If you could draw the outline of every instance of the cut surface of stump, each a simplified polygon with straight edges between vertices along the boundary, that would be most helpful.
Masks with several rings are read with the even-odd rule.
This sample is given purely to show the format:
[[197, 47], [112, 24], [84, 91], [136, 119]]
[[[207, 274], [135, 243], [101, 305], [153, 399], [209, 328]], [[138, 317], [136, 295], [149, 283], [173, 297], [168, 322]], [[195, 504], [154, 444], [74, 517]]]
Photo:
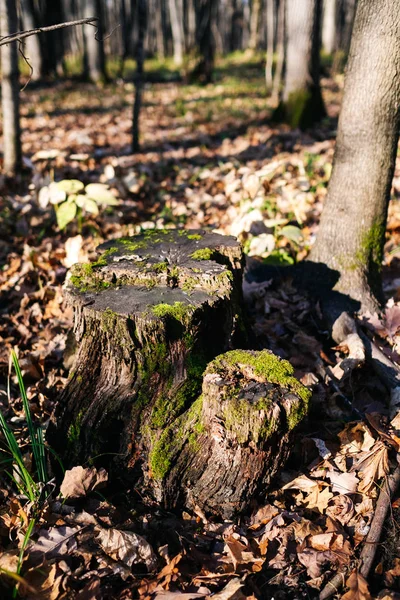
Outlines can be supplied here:
[[203, 511], [229, 518], [246, 510], [254, 497], [264, 496], [272, 479], [284, 464], [290, 451], [294, 431], [307, 413], [310, 392], [293, 375], [293, 367], [286, 361], [280, 359], [267, 350], [257, 352], [234, 350], [218, 357], [209, 364], [204, 375], [202, 393], [192, 406], [169, 426], [154, 444], [150, 453], [150, 464], [154, 479], [158, 482], [158, 499], [168, 509], [184, 504], [191, 507], [199, 506]]
[[149, 450], [160, 437], [163, 431], [189, 407], [200, 393], [203, 372], [209, 361], [232, 346], [239, 324], [242, 269], [242, 250], [235, 238], [197, 230], [152, 230], [141, 235], [109, 241], [98, 248], [99, 260], [90, 264], [76, 264], [71, 270], [65, 293], [74, 309], [74, 328], [78, 349], [68, 383], [62, 394], [47, 434], [49, 442], [62, 457], [66, 465], [83, 463], [100, 455], [102, 464], [111, 466], [122, 476], [152, 478], [147, 461]]

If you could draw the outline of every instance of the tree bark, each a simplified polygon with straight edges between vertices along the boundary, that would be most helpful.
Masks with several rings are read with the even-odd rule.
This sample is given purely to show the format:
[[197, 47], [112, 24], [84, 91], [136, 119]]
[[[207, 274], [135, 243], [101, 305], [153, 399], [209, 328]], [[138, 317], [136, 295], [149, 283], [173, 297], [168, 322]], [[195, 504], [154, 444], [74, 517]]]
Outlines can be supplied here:
[[214, 68], [215, 52], [215, 42], [213, 34], [213, 24], [216, 19], [217, 3], [212, 0], [198, 0], [197, 13], [198, 18], [197, 27], [197, 40], [200, 56], [200, 61], [194, 70], [192, 76], [197, 79], [202, 83], [206, 84], [211, 83]]
[[136, 50], [136, 62], [137, 66], [136, 70], [135, 87], [135, 96], [133, 110], [133, 122], [132, 145], [132, 152], [138, 152], [140, 147], [139, 134], [139, 120], [142, 101], [142, 94], [144, 82], [144, 39], [146, 31], [147, 21], [147, 9], [146, 0], [138, 0], [137, 12], [138, 28], [138, 38]]
[[[46, 36], [42, 36], [41, 40], [44, 49], [43, 56], [43, 71], [45, 75], [62, 75], [64, 70], [63, 62], [65, 49], [64, 44], [64, 30], [48, 32]], [[44, 3], [43, 19], [44, 25], [48, 26], [64, 22], [64, 14], [62, 0], [52, 0]], [[88, 16], [94, 16], [93, 14]]]
[[[2, 99], [3, 139], [3, 146], [4, 158], [3, 167], [6, 174], [10, 176], [15, 176], [21, 166], [22, 161], [21, 144], [19, 100], [19, 79], [18, 56], [18, 48], [16, 42], [1, 46], [0, 50], [2, 75], [1, 84]], [[16, 4], [14, 0], [0, 0], [0, 33], [2, 37], [18, 31], [18, 22]]]
[[98, 32], [95, 36], [95, 28], [88, 26], [84, 26], [85, 60], [85, 64], [86, 76], [91, 82], [98, 83], [104, 82], [106, 78], [104, 46], [102, 39], [104, 34], [103, 27], [101, 0], [85, 0], [84, 5], [83, 17], [95, 16], [99, 19], [98, 24]]
[[400, 18], [399, 3], [388, 0], [377, 0], [372, 3], [367, 0], [359, 0], [356, 15], [347, 69], [343, 101], [339, 122], [333, 170], [316, 242], [311, 252], [310, 260], [326, 264], [338, 278], [335, 290], [358, 302], [361, 310], [375, 310], [382, 297], [381, 282], [381, 269], [388, 204], [396, 157], [399, 129], [400, 78], [398, 71], [400, 60]]
[[[43, 76], [43, 70], [42, 49], [39, 36], [35, 35], [26, 39], [24, 52], [32, 68], [31, 77], [32, 81], [39, 81]], [[36, 21], [33, 0], [21, 0], [21, 13], [23, 28], [27, 30], [35, 29], [38, 25]]]
[[183, 64], [184, 46], [183, 12], [183, 8], [181, 0], [169, 0], [169, 9], [174, 51], [174, 61], [177, 66], [181, 66]]
[[319, 62], [321, 27], [321, 12], [322, 4], [321, 0], [286, 0], [286, 40], [284, 77], [281, 102], [276, 114], [276, 119], [285, 121], [293, 127], [307, 128], [322, 118], [325, 114], [319, 79]]

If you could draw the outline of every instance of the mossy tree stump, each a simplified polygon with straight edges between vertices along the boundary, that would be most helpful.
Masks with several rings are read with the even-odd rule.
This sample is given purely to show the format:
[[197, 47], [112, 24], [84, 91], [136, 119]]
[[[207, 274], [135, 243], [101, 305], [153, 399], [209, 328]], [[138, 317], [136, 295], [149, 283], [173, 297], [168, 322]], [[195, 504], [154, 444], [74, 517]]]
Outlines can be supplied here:
[[78, 348], [72, 371], [48, 430], [48, 440], [67, 466], [86, 463], [96, 457], [101, 464], [112, 468], [112, 474], [144, 486], [166, 508], [195, 505], [226, 518], [245, 510], [254, 496], [262, 494], [289, 454], [293, 431], [307, 411], [308, 391], [293, 377], [291, 365], [267, 351], [258, 352], [231, 350], [239, 343], [242, 266], [242, 250], [234, 238], [201, 231], [163, 231], [108, 242], [99, 247], [99, 259], [92, 264], [74, 265], [65, 291], [74, 308], [74, 327]]
[[266, 350], [258, 352], [233, 350], [218, 357], [208, 365], [204, 375], [202, 393], [192, 406], [169, 426], [153, 446], [150, 455], [150, 463], [159, 499], [167, 509], [180, 505], [199, 506], [205, 511], [229, 518], [247, 509], [255, 497], [264, 496], [272, 479], [283, 465], [291, 449], [293, 432], [306, 414], [310, 392], [293, 377], [293, 369], [287, 361], [281, 360]]
[[141, 235], [107, 242], [98, 248], [99, 258], [92, 264], [77, 264], [71, 270], [65, 293], [74, 308], [74, 330], [78, 348], [68, 384], [63, 392], [49, 428], [47, 439], [67, 464], [81, 464], [101, 455], [101, 461], [113, 467], [113, 472], [134, 479], [141, 473], [150, 481], [152, 474], [148, 468], [148, 454], [164, 430], [190, 406], [200, 393], [204, 368], [215, 356], [233, 347], [239, 324], [242, 271], [242, 250], [235, 238], [202, 231], [154, 230]]

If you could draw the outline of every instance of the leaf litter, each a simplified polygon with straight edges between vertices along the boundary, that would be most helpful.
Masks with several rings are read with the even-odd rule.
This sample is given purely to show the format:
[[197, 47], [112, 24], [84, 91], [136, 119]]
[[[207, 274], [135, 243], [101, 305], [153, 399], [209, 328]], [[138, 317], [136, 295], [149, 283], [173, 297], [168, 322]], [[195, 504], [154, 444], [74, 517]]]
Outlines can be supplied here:
[[[18, 593], [25, 598], [167, 598], [315, 598], [336, 572], [344, 573], [347, 590], [342, 597], [348, 600], [372, 598], [367, 583], [357, 569], [357, 556], [370, 528], [381, 483], [394, 465], [399, 443], [390, 425], [386, 403], [387, 394], [350, 340], [337, 348], [325, 333], [316, 302], [298, 287], [292, 275], [274, 271], [304, 259], [315, 236], [330, 173], [334, 144], [331, 125], [305, 133], [264, 124], [270, 112], [263, 94], [260, 70], [258, 92], [248, 102], [223, 80], [217, 87], [222, 99], [211, 116], [207, 107], [215, 88], [158, 83], [145, 90], [143, 117], [143, 152], [130, 156], [130, 84], [102, 90], [101, 108], [92, 86], [83, 86], [79, 93], [61, 81], [44, 100], [38, 91], [23, 91], [24, 154], [30, 156], [28, 181], [17, 190], [1, 179], [0, 257], [3, 266], [0, 275], [0, 373], [0, 408], [23, 446], [28, 439], [16, 382], [10, 378], [10, 402], [7, 397], [8, 360], [10, 349], [17, 345], [29, 402], [34, 417], [45, 426], [68, 376], [73, 350], [71, 335], [72, 312], [64, 303], [62, 287], [69, 266], [93, 258], [95, 247], [104, 240], [159, 227], [207, 227], [239, 237], [246, 251], [248, 272], [243, 289], [257, 348], [267, 347], [293, 364], [296, 374], [313, 392], [309, 422], [298, 434], [290, 461], [262, 502], [238, 522], [220, 522], [200, 514], [168, 513], [136, 494], [129, 500], [107, 487], [107, 472], [79, 465], [66, 473], [61, 487], [44, 502], [23, 557]], [[400, 321], [400, 272], [400, 163], [395, 172], [389, 216], [384, 272], [388, 302], [383, 315], [368, 315], [361, 324], [383, 352], [399, 365]], [[0, 528], [0, 587], [5, 598], [17, 582], [6, 572], [15, 573], [32, 509], [2, 477]], [[62, 180], [78, 180], [90, 193], [107, 193], [112, 205], [86, 212], [83, 223], [76, 218], [59, 231], [50, 192]], [[398, 590], [400, 553], [397, 546], [400, 503], [395, 499], [374, 585]], [[330, 81], [323, 82], [332, 119], [337, 101]], [[229, 117], [228, 103], [242, 111], [242, 117]], [[56, 107], [61, 97], [69, 110], [57, 115]], [[182, 115], [175, 110], [183, 96], [186, 109]], [[56, 201], [66, 201], [58, 185]], [[345, 364], [349, 357], [356, 357], [350, 369]]]

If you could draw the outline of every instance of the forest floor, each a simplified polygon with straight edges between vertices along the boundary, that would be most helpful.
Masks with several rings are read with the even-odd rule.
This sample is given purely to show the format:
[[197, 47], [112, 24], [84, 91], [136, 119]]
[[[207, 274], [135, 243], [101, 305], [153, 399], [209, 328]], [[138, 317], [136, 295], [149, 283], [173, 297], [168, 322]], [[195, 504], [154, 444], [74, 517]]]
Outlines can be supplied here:
[[[141, 121], [142, 152], [130, 153], [133, 84], [121, 81], [98, 88], [74, 80], [38, 87], [31, 84], [21, 93], [25, 172], [13, 183], [0, 176], [0, 408], [28, 458], [26, 422], [16, 380], [9, 366], [10, 350], [16, 346], [33, 417], [45, 427], [71, 366], [64, 356], [73, 314], [63, 301], [62, 286], [69, 266], [92, 259], [96, 246], [106, 239], [134, 234], [149, 228], [210, 228], [239, 237], [249, 260], [243, 294], [251, 317], [257, 348], [267, 347], [293, 364], [296, 376], [313, 390], [309, 420], [298, 433], [294, 454], [263, 502], [239, 522], [222, 522], [202, 514], [168, 513], [144, 501], [134, 489], [129, 496], [109, 487], [71, 502], [60, 499], [58, 486], [43, 506], [29, 539], [26, 533], [32, 507], [10, 484], [4, 471], [0, 487], [0, 583], [2, 598], [12, 597], [15, 584], [20, 596], [34, 599], [173, 598], [315, 598], [336, 572], [353, 573], [346, 599], [370, 598], [367, 587], [357, 573], [358, 558], [374, 514], [380, 481], [394, 465], [397, 442], [382, 419], [386, 413], [387, 392], [369, 368], [362, 364], [350, 371], [343, 367], [348, 347], [336, 347], [321, 324], [319, 305], [294, 283], [293, 278], [273, 268], [293, 265], [306, 257], [316, 233], [331, 170], [343, 77], [322, 80], [329, 117], [319, 126], [305, 133], [273, 124], [260, 61], [239, 55], [218, 64], [215, 83], [204, 87], [171, 81], [146, 84]], [[364, 317], [363, 325], [389, 358], [400, 365], [400, 157], [393, 184], [384, 261], [384, 280], [387, 303], [385, 315]], [[102, 208], [99, 214], [80, 214], [60, 232], [53, 206], [41, 189], [61, 179], [77, 179], [86, 184], [100, 182], [109, 185], [118, 203]], [[371, 593], [387, 588], [400, 591], [400, 499], [395, 498], [369, 582]], [[26, 544], [19, 583], [14, 576], [24, 539]], [[75, 484], [85, 487], [80, 470]]]

